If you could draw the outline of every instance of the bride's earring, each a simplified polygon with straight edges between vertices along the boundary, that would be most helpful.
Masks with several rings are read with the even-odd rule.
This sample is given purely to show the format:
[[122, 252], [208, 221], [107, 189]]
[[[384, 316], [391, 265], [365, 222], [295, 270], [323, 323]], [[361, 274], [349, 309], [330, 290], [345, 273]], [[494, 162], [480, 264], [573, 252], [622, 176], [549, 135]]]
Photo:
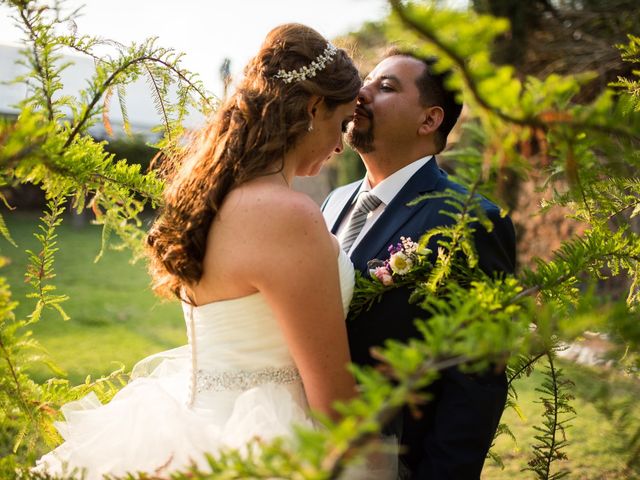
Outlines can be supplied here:
[[314, 129], [312, 119], [309, 123], [308, 130], [308, 132], [314, 131], [312, 130]]

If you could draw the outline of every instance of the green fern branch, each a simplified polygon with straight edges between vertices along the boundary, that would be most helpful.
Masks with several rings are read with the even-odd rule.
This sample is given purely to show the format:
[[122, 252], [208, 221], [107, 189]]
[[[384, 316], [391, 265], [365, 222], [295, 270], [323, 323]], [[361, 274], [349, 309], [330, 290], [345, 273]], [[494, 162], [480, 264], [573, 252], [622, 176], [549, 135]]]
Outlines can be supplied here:
[[520, 378], [525, 374], [530, 375], [533, 370], [533, 366], [543, 357], [547, 355], [546, 351], [542, 352], [532, 356], [527, 356], [521, 357], [521, 360], [519, 364], [513, 367], [510, 367], [508, 377], [508, 387], [512, 387], [512, 383]]
[[[48, 66], [49, 61], [47, 53], [47, 50], [41, 52], [37, 45], [41, 42], [41, 38], [34, 24], [42, 26], [38, 31], [43, 31], [48, 33], [50, 27], [46, 23], [42, 21], [42, 11], [33, 11], [27, 10], [27, 3], [16, 3], [15, 5], [21, 18], [32, 43], [32, 56], [33, 60], [32, 64], [38, 74], [37, 77], [41, 83], [42, 98], [44, 98], [49, 121], [53, 121], [55, 116], [53, 104], [53, 97], [54, 91], [51, 91], [50, 86], [52, 78], [52, 74]], [[45, 40], [44, 45], [46, 50], [46, 42]], [[41, 59], [41, 54], [45, 57]]]
[[147, 73], [147, 80], [151, 87], [152, 96], [156, 110], [162, 117], [165, 127], [165, 131], [169, 133], [169, 141], [171, 141], [170, 128], [170, 120], [163, 99], [164, 94], [159, 84], [160, 83], [148, 65], [144, 64], [144, 68]]
[[128, 111], [125, 99], [125, 90], [123, 85], [120, 83], [117, 87], [118, 99], [121, 113], [123, 120], [123, 128], [126, 134], [131, 138], [132, 134], [131, 125], [129, 119]]
[[35, 420], [32, 412], [28, 404], [26, 396], [23, 392], [16, 365], [13, 360], [13, 356], [5, 342], [6, 328], [3, 328], [0, 337], [0, 349], [13, 382], [13, 390], [9, 395], [17, 399], [21, 406], [23, 411], [30, 417], [32, 421]]
[[562, 370], [555, 367], [553, 351], [547, 351], [548, 367], [543, 385], [535, 390], [541, 393], [540, 403], [544, 405], [543, 422], [543, 427], [533, 426], [540, 433], [534, 437], [539, 441], [532, 446], [533, 450], [533, 458], [529, 461], [529, 465], [522, 471], [532, 471], [539, 480], [556, 480], [569, 475], [569, 471], [565, 470], [552, 471], [553, 462], [567, 459], [564, 449], [568, 443], [566, 439], [566, 429], [570, 426], [568, 422], [574, 417], [566, 418], [567, 414], [575, 415], [575, 411], [570, 403], [574, 396], [566, 392], [574, 385], [571, 381], [562, 379]]
[[[86, 105], [83, 110], [84, 112], [75, 124], [70, 133], [68, 138], [63, 146], [63, 149], [68, 147], [74, 140], [77, 135], [81, 132], [90, 118], [94, 115], [96, 105], [108, 87], [115, 83], [119, 75], [123, 74], [133, 67], [139, 64], [143, 65], [148, 62], [161, 65], [178, 76], [183, 81], [189, 84], [193, 90], [197, 92], [203, 100], [213, 107], [210, 102], [209, 98], [199, 86], [197, 85], [183, 72], [173, 64], [160, 56], [143, 54], [142, 55], [125, 61], [114, 70], [101, 85], [97, 87], [92, 99]], [[165, 54], [167, 51], [160, 51]]]
[[28, 294], [27, 297], [37, 299], [36, 305], [30, 316], [30, 322], [37, 322], [40, 318], [42, 311], [46, 308], [52, 308], [58, 312], [65, 321], [69, 318], [62, 308], [60, 304], [69, 298], [65, 295], [53, 295], [57, 287], [47, 282], [55, 277], [53, 266], [55, 253], [58, 252], [55, 229], [62, 221], [61, 216], [65, 209], [63, 196], [49, 200], [47, 206], [48, 210], [41, 219], [42, 223], [39, 227], [43, 234], [34, 234], [41, 244], [41, 250], [37, 254], [30, 250], [27, 250], [30, 262], [24, 279], [34, 287], [35, 293]]

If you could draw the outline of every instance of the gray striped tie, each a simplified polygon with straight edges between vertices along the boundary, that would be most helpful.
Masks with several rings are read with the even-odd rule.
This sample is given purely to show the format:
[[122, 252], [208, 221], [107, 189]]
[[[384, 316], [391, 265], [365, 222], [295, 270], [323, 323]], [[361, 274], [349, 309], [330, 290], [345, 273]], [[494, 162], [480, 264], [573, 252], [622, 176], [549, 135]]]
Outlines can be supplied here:
[[351, 247], [360, 233], [367, 219], [367, 215], [381, 204], [381, 200], [377, 197], [369, 192], [364, 191], [360, 193], [350, 217], [344, 230], [341, 236], [341, 245], [343, 250], [348, 253]]

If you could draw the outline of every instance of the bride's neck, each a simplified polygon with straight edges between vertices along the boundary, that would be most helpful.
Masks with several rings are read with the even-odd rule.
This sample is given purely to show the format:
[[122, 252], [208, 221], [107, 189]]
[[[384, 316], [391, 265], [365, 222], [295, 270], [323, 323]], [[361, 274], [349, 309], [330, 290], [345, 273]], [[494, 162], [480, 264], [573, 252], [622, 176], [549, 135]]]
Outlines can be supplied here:
[[266, 183], [283, 186], [287, 188], [291, 188], [292, 179], [290, 180], [287, 176], [286, 172], [281, 168], [275, 168], [270, 169], [264, 173], [248, 181], [247, 183]]
[[295, 175], [295, 170], [292, 166], [292, 162], [286, 158], [282, 161], [274, 162], [273, 166], [269, 170], [268, 176], [273, 176], [274, 179], [285, 184], [286, 186], [290, 188], [293, 182]]

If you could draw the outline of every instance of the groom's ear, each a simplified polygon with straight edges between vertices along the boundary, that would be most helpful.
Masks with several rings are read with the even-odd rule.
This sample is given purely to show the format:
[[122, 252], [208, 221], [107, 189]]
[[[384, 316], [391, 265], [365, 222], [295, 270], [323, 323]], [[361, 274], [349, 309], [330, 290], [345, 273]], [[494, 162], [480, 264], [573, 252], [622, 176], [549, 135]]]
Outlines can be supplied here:
[[323, 97], [318, 95], [311, 95], [311, 96], [307, 104], [307, 109], [309, 117], [311, 121], [315, 118], [318, 112], [320, 106], [323, 100]]
[[422, 123], [419, 125], [418, 132], [419, 135], [428, 135], [434, 132], [438, 129], [442, 122], [444, 118], [444, 112], [442, 107], [438, 106], [432, 106], [426, 108], [424, 112], [424, 117]]

